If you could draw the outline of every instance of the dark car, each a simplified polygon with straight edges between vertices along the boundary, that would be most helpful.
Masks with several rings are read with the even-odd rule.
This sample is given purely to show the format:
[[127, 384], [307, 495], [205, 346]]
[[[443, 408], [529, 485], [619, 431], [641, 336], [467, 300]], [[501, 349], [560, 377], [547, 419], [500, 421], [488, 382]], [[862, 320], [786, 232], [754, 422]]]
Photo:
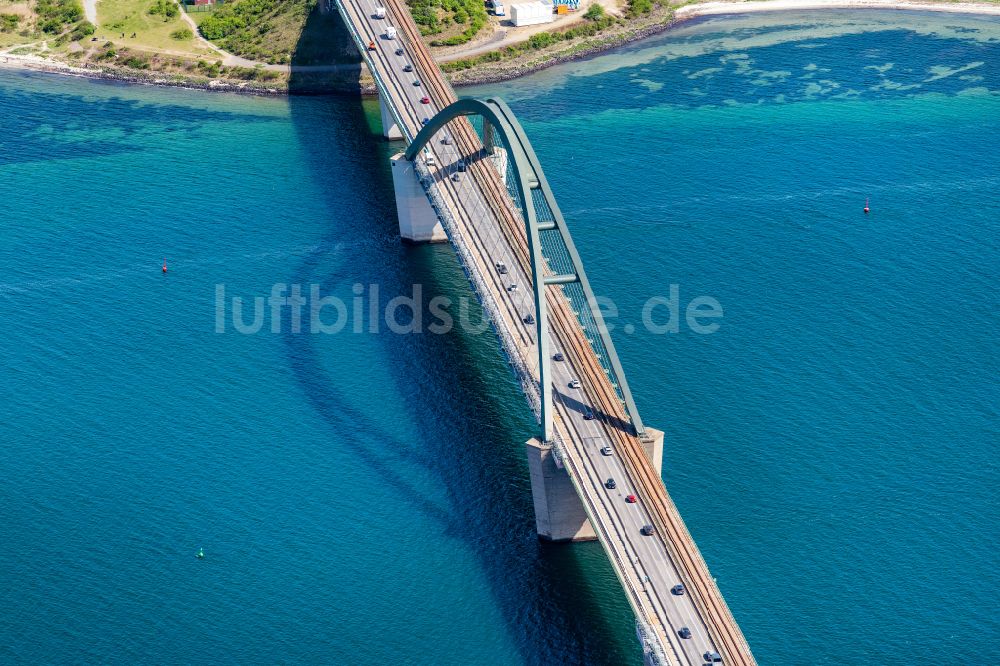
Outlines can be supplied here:
[[616, 487], [616, 483], [614, 479], [612, 478], [608, 478], [605, 484], [606, 488], [611, 489], [615, 489]]
[[452, 140], [450, 136], [446, 135], [441, 139], [441, 143], [445, 145], [450, 145], [452, 144]]
[[553, 355], [553, 360], [560, 362], [565, 360], [565, 357], [563, 353], [559, 352], [558, 352]]
[[412, 72], [414, 67], [410, 64], [405, 64], [402, 68], [404, 72]]
[[404, 54], [404, 50], [401, 48], [397, 48], [395, 52], [395, 53], [397, 56], [401, 56]]
[[421, 84], [418, 78], [413, 81], [413, 85], [419, 87]]
[[535, 319], [533, 315], [530, 314], [523, 318], [524, 323], [529, 325], [533, 325], [535, 323]]
[[722, 659], [721, 655], [717, 652], [713, 651], [706, 651], [703, 656], [706, 662], [715, 663], [721, 663]]
[[687, 639], [691, 638], [691, 630], [687, 627], [683, 627], [678, 631], [678, 635], [683, 639]]
[[593, 411], [588, 409], [588, 410], [584, 412], [584, 414], [583, 418], [586, 420], [593, 420], [595, 419], [595, 415]]
[[[501, 262], [496, 262], [496, 268], [499, 274], [504, 275], [508, 273], [508, 269], [505, 264]], [[463, 171], [463, 169], [459, 169], [459, 171]]]
[[423, 104], [428, 104], [431, 102], [430, 101], [429, 97], [425, 96], [421, 98], [420, 101]]
[[685, 591], [683, 584], [677, 584], [671, 588], [671, 593], [678, 596], [683, 595]]
[[429, 123], [430, 119], [426, 117], [422, 119], [422, 125], [425, 125]]
[[463, 173], [466, 169], [466, 164], [464, 160], [459, 160], [456, 164], [457, 167], [459, 171], [463, 171]]
[[654, 527], [649, 524], [643, 526], [640, 531], [643, 535], [648, 536], [652, 535], [654, 532]]

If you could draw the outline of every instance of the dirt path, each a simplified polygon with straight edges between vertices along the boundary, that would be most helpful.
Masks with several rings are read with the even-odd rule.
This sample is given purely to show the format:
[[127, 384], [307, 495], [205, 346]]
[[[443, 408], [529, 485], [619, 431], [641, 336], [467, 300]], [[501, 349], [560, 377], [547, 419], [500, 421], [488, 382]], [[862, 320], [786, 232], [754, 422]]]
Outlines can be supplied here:
[[86, 20], [93, 24], [94, 26], [98, 26], [97, 13], [97, 7], [96, 9], [97, 0], [83, 0], [83, 7]]

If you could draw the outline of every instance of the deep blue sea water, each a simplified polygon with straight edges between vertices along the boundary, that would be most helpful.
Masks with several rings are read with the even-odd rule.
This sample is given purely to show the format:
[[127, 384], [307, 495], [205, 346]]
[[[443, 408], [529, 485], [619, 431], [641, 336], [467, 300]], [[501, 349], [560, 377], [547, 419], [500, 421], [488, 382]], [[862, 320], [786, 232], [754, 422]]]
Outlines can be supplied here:
[[[250, 301], [278, 283], [312, 285], [350, 301], [354, 284], [378, 284], [384, 300], [422, 283], [426, 294], [469, 295], [448, 246], [406, 247], [398, 239], [387, 158], [397, 148], [377, 138], [377, 105], [344, 98], [255, 99], [0, 71], [0, 663], [638, 664], [630, 610], [598, 544], [551, 546], [536, 542], [523, 447], [533, 423], [491, 335], [295, 334], [287, 320], [276, 333], [216, 333], [216, 286]], [[1000, 217], [1000, 19], [896, 12], [817, 12], [703, 19], [620, 51], [469, 93], [509, 98], [533, 140], [598, 291], [616, 301], [620, 324], [640, 324], [643, 303], [678, 284], [681, 307], [698, 295], [717, 298], [726, 313], [716, 334], [613, 333], [644, 419], [667, 432], [664, 478], [761, 664], [977, 663], [1000, 664], [998, 472]]]

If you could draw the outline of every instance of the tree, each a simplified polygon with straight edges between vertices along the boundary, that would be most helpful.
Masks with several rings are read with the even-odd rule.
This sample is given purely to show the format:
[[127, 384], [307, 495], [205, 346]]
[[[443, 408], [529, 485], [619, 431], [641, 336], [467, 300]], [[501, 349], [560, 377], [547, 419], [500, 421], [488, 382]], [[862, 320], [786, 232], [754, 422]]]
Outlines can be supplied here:
[[591, 21], [597, 21], [604, 17], [605, 11], [604, 6], [596, 2], [593, 2], [584, 14], [584, 18]]

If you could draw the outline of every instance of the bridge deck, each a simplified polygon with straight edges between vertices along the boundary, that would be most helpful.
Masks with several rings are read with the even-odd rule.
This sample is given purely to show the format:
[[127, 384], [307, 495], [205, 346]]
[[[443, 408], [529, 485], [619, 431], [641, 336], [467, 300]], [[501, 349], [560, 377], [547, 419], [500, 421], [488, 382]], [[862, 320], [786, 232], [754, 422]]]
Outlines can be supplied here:
[[[645, 455], [641, 441], [626, 428], [629, 418], [560, 288], [548, 288], [547, 293], [553, 352], [562, 351], [567, 361], [552, 364], [556, 407], [554, 423], [560, 454], [639, 621], [654, 649], [648, 660], [674, 664], [702, 664], [705, 651], [719, 651], [728, 665], [755, 665], [751, 652], [660, 478]], [[534, 327], [523, 324], [523, 317], [534, 311], [530, 290], [531, 276], [525, 227], [494, 164], [483, 157], [482, 144], [472, 125], [462, 118], [448, 124], [451, 144], [435, 142], [431, 147], [436, 165], [421, 165], [433, 180], [431, 195], [445, 220], [449, 235], [513, 365], [538, 382]], [[337, 0], [341, 11], [404, 135], [411, 141], [427, 119], [457, 99], [427, 50], [402, 0], [388, 0], [386, 19], [375, 19], [376, 0]], [[638, 530], [647, 523], [656, 527], [654, 536], [642, 536]], [[384, 39], [385, 27], [392, 25], [399, 31], [396, 39]], [[603, 486], [606, 478], [616, 478], [618, 488], [611, 492]], [[673, 596], [671, 587], [683, 582], [687, 593]], [[613, 456], [602, 456], [598, 450], [607, 443], [615, 451]], [[638, 504], [625, 504], [623, 497], [631, 492], [638, 496]], [[468, 161], [468, 170], [462, 174], [456, 167], [459, 158]], [[684, 640], [676, 633], [688, 626], [693, 637]], [[582, 415], [591, 407], [599, 419], [585, 420]], [[579, 378], [582, 389], [567, 389], [570, 380]], [[502, 276], [496, 269], [497, 262], [505, 264], [510, 271]], [[402, 71], [405, 64], [413, 65], [413, 73]], [[525, 390], [532, 397], [529, 380]]]

